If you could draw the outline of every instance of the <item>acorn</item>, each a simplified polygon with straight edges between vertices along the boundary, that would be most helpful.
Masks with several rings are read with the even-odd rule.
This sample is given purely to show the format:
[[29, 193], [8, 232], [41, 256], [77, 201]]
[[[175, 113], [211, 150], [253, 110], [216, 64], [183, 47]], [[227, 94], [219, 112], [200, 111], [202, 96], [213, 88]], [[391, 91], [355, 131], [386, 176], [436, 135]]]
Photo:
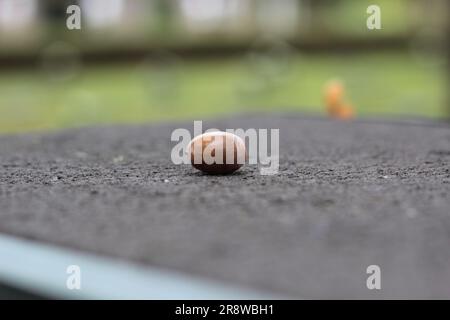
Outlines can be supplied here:
[[245, 143], [239, 136], [228, 132], [219, 131], [215, 131], [202, 134], [194, 137], [187, 147], [187, 151], [190, 156], [191, 163], [193, 167], [205, 173], [212, 174], [229, 174], [234, 172], [244, 165], [247, 158]]

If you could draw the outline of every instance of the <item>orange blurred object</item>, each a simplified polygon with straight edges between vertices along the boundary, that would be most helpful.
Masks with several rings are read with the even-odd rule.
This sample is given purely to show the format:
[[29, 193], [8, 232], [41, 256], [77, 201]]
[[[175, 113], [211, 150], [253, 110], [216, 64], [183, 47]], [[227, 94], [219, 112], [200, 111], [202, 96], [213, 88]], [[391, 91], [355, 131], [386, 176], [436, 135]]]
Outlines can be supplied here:
[[339, 81], [333, 81], [326, 85], [324, 93], [325, 97], [325, 102], [328, 114], [332, 117], [338, 119], [350, 119], [354, 117], [354, 110], [353, 106], [344, 100], [345, 94], [345, 88], [343, 84]]
[[354, 118], [354, 111], [353, 106], [347, 103], [345, 104], [340, 105], [338, 109], [335, 117], [339, 119], [341, 119], [345, 120]]
[[339, 105], [343, 100], [344, 96], [344, 87], [342, 83], [337, 81], [333, 81], [328, 84], [325, 89], [325, 97], [327, 106], [331, 107]]

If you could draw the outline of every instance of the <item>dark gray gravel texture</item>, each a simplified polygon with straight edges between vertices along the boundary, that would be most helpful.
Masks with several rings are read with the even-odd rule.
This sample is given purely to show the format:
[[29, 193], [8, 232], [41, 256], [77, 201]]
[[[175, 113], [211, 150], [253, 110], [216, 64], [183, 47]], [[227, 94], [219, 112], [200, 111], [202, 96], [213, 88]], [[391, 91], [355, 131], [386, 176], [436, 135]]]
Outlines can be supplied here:
[[[193, 122], [137, 126], [120, 126], [74, 129], [50, 133], [0, 136], [0, 232], [175, 270], [284, 294], [297, 298], [450, 298], [450, 127], [446, 123], [421, 120], [407, 121], [359, 120], [345, 122], [295, 115], [264, 116], [247, 115], [205, 122], [203, 128], [280, 128], [280, 173], [274, 176], [260, 176], [256, 166], [247, 166], [230, 176], [210, 176], [201, 174], [189, 166], [171, 164], [171, 130], [181, 127], [193, 130]], [[381, 290], [368, 290], [366, 286], [366, 268], [373, 263], [381, 267]]]

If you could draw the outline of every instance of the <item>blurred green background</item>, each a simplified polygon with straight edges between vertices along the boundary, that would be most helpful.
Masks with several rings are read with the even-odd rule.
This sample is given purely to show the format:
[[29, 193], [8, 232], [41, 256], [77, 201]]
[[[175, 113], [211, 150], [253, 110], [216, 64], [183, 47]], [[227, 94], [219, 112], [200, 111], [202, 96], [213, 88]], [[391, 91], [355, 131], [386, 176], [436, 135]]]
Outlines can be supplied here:
[[[345, 84], [347, 98], [355, 107], [357, 116], [448, 118], [448, 73], [446, 40], [448, 27], [448, 1], [376, 0], [381, 10], [382, 30], [367, 30], [367, 8], [373, 1], [335, 0], [157, 0], [147, 1], [97, 0], [75, 1], [53, 0], [0, 0], [0, 132], [16, 132], [110, 123], [137, 123], [178, 119], [200, 119], [239, 112], [272, 112], [295, 111], [326, 115], [323, 92], [327, 81], [338, 79]], [[75, 2], [81, 7], [82, 30], [67, 30], [66, 25], [66, 8]]]

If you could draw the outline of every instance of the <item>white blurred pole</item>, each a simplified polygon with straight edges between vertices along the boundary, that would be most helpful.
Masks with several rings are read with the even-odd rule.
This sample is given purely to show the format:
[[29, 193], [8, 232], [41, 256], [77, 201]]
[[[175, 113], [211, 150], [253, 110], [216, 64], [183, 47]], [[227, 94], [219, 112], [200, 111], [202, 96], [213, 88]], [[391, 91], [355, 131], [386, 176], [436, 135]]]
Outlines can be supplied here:
[[38, 0], [0, 0], [0, 30], [8, 31], [12, 32], [19, 31], [33, 27], [37, 21], [38, 9]]
[[80, 4], [83, 17], [87, 20], [86, 21], [87, 25], [92, 28], [104, 28], [120, 24], [122, 20], [124, 14], [125, 0], [81, 0]]

